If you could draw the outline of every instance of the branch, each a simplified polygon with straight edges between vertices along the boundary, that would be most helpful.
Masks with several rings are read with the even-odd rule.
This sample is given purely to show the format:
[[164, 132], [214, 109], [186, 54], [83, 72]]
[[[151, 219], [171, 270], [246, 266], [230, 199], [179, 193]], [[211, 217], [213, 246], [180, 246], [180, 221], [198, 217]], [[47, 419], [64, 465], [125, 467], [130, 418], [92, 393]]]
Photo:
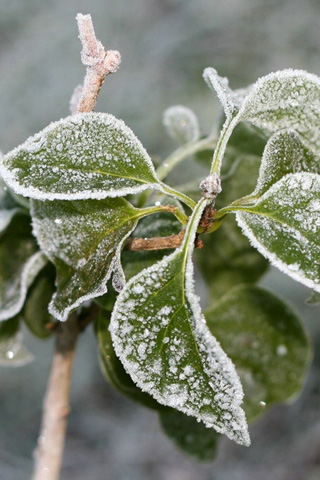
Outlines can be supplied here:
[[120, 65], [121, 57], [119, 51], [110, 50], [106, 51], [100, 41], [96, 38], [91, 18], [91, 15], [85, 15], [78, 13], [76, 17], [79, 30], [79, 35], [83, 48], [81, 55], [82, 62], [87, 68], [83, 87], [81, 97], [78, 104], [77, 112], [89, 112], [94, 109], [99, 92], [106, 76], [117, 71]]
[[[180, 234], [163, 237], [141, 238], [134, 238], [129, 240], [126, 245], [124, 249], [131, 251], [146, 251], [166, 249], [171, 249], [179, 247], [182, 243], [184, 236], [185, 232], [184, 230], [179, 233]], [[195, 244], [195, 248], [201, 248], [204, 246], [202, 241], [196, 236]]]

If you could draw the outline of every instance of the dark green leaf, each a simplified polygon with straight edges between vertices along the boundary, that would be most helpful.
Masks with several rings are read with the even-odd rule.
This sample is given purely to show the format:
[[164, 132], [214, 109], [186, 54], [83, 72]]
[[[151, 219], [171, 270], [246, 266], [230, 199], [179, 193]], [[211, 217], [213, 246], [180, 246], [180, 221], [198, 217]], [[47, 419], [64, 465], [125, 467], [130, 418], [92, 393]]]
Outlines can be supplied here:
[[303, 328], [296, 314], [283, 302], [270, 292], [254, 286], [244, 285], [233, 288], [205, 314], [210, 329], [234, 363], [240, 376], [245, 393], [244, 408], [248, 418], [252, 419], [258, 416], [274, 403], [284, 402], [298, 394], [304, 382], [307, 368], [310, 357], [310, 346]]
[[205, 426], [202, 422], [199, 422], [193, 417], [188, 416], [174, 409], [171, 409], [167, 411], [160, 412], [160, 421], [164, 431], [173, 442], [185, 453], [201, 461], [212, 461], [215, 457], [218, 444], [219, 436], [213, 429], [207, 428]]
[[19, 316], [16, 316], [5, 321], [0, 324], [0, 366], [14, 366], [12, 367], [22, 366], [28, 363], [33, 360], [33, 356], [25, 347], [22, 342], [22, 334], [19, 330]]
[[196, 296], [193, 291], [193, 267], [191, 258], [196, 230], [206, 202], [203, 198], [195, 209], [188, 225], [183, 245], [173, 253], [131, 279], [119, 294], [111, 319], [110, 329], [116, 353], [135, 383], [143, 390], [149, 393], [160, 403], [177, 409], [194, 417], [238, 442], [246, 445], [250, 442], [244, 415], [240, 406], [242, 401], [242, 389], [234, 367], [207, 328]]
[[236, 214], [238, 222], [244, 233], [255, 247], [279, 269], [296, 280], [315, 290], [320, 292], [320, 264], [318, 260], [320, 256], [320, 238], [319, 234], [320, 220], [320, 175], [312, 173], [297, 173], [286, 175], [261, 196], [252, 206], [242, 207], [243, 211]]
[[25, 300], [28, 288], [32, 283], [38, 272], [42, 269], [46, 262], [44, 255], [37, 251], [38, 247], [34, 238], [31, 234], [30, 218], [25, 215], [18, 215], [14, 217], [4, 233], [0, 238], [0, 320], [8, 319], [16, 315], [21, 309]]
[[34, 232], [41, 248], [55, 265], [57, 270], [57, 292], [50, 303], [49, 310], [54, 317], [63, 321], [67, 319], [69, 313], [83, 302], [102, 295], [107, 292], [106, 285], [113, 272], [114, 285], [118, 290], [122, 286], [124, 279], [120, 259], [121, 250], [125, 240], [135, 227], [138, 219], [145, 215], [145, 210], [135, 208], [122, 198], [111, 198], [102, 200], [70, 201], [44, 201], [32, 200], [32, 211]]
[[89, 199], [100, 199], [108, 197], [124, 196], [130, 193], [136, 193], [149, 188], [154, 188], [162, 190], [161, 183], [157, 177], [151, 160], [141, 143], [129, 128], [121, 121], [109, 114], [99, 113], [82, 113], [55, 122], [6, 155], [0, 165], [0, 171], [7, 184], [17, 193], [33, 198], [43, 200], [64, 199], [68, 200]]
[[97, 320], [97, 325], [96, 332], [98, 341], [100, 365], [102, 372], [110, 384], [114, 386], [119, 391], [133, 400], [146, 406], [158, 410], [166, 408], [157, 402], [148, 394], [140, 390], [134, 383], [131, 378], [126, 372], [122, 364], [116, 355], [113, 347], [110, 333], [108, 329], [110, 318], [110, 312], [101, 311]]
[[22, 210], [18, 204], [14, 201], [13, 197], [9, 194], [9, 189], [0, 177], [0, 235], [7, 227], [10, 223], [14, 215]]

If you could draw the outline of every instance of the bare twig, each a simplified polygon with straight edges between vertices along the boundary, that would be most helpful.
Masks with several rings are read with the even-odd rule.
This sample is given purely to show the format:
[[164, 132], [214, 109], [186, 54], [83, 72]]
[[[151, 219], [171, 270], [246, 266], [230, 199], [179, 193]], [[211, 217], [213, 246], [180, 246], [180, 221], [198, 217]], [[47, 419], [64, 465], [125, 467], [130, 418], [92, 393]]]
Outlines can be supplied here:
[[121, 59], [119, 51], [110, 50], [106, 51], [100, 41], [96, 38], [92, 22], [90, 15], [84, 15], [79, 13], [76, 18], [78, 23], [79, 35], [83, 48], [81, 55], [82, 62], [87, 68], [82, 93], [77, 110], [79, 112], [89, 112], [94, 109], [98, 95], [105, 78], [108, 74], [115, 73], [119, 67]]
[[43, 416], [41, 431], [38, 441], [38, 445], [35, 455], [35, 467], [33, 480], [58, 480], [60, 471], [69, 411], [69, 395], [73, 363], [75, 347], [77, 340], [80, 331], [77, 316], [73, 315], [64, 323], [60, 323], [56, 331], [56, 338], [55, 351], [46, 395], [44, 403]]
[[[183, 229], [179, 234], [163, 237], [141, 238], [133, 238], [128, 241], [125, 247], [126, 250], [133, 251], [146, 251], [166, 249], [171, 249], [179, 247], [182, 243], [184, 236], [185, 232]], [[196, 236], [195, 248], [203, 248], [203, 242]]]

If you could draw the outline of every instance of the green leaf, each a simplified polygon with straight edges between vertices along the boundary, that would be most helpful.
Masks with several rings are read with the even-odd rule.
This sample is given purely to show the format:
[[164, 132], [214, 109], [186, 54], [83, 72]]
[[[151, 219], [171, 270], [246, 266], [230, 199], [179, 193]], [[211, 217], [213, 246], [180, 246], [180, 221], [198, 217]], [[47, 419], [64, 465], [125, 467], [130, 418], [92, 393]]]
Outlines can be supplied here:
[[47, 324], [54, 321], [53, 317], [49, 314], [48, 307], [50, 301], [55, 291], [54, 280], [55, 273], [53, 265], [48, 263], [42, 271], [38, 275], [29, 290], [25, 304], [22, 313], [23, 320], [33, 334], [39, 338], [44, 339], [51, 335], [51, 333], [46, 327]]
[[203, 75], [204, 79], [209, 87], [216, 93], [224, 109], [225, 114], [227, 119], [232, 117], [238, 110], [241, 104], [242, 100], [242, 94], [237, 94], [237, 92], [230, 89], [228, 79], [225, 77], [220, 77], [217, 72], [214, 68], [209, 67], [204, 70]]
[[161, 182], [157, 177], [151, 159], [140, 142], [130, 129], [121, 121], [109, 114], [99, 113], [82, 113], [61, 120], [51, 124], [41, 132], [30, 138], [26, 142], [5, 155], [0, 165], [0, 172], [7, 184], [18, 194], [41, 200], [66, 199], [64, 200], [95, 199], [122, 196], [152, 188], [163, 190]]
[[273, 404], [286, 401], [298, 394], [305, 381], [305, 377], [310, 357], [310, 344], [298, 317], [291, 308], [269, 291], [255, 286], [243, 285], [232, 289], [206, 313], [207, 322], [209, 327], [237, 368], [244, 390], [244, 409], [249, 420], [257, 417]]
[[212, 461], [216, 454], [219, 437], [217, 433], [212, 429], [206, 428], [204, 424], [198, 421], [193, 417], [188, 416], [174, 409], [169, 409], [171, 410], [159, 412], [160, 421], [164, 431], [171, 440], [185, 453], [201, 461]]
[[189, 142], [194, 142], [198, 140], [200, 136], [198, 120], [194, 112], [189, 108], [179, 105], [175, 105], [170, 107], [164, 111], [163, 118], [163, 124], [169, 136], [174, 139], [177, 143], [182, 144]]
[[140, 390], [135, 384], [125, 370], [119, 359], [116, 355], [113, 347], [110, 333], [108, 329], [111, 312], [103, 311], [100, 312], [96, 322], [96, 333], [98, 342], [100, 366], [103, 374], [109, 383], [115, 387], [120, 392], [135, 401], [142, 404], [147, 407], [158, 410], [164, 409], [164, 407], [157, 402], [148, 394]]
[[183, 245], [173, 253], [131, 279], [120, 293], [111, 317], [110, 330], [116, 353], [135, 383], [143, 390], [149, 393], [160, 403], [175, 408], [204, 422], [206, 426], [211, 427], [240, 443], [248, 445], [250, 442], [244, 415], [240, 406], [242, 401], [242, 388], [234, 367], [206, 326], [198, 301], [193, 290], [193, 266], [191, 258], [196, 230], [206, 202], [203, 198], [195, 209], [187, 227]]
[[27, 349], [23, 344], [22, 339], [22, 334], [19, 330], [19, 316], [16, 316], [5, 321], [0, 324], [0, 366], [11, 366], [15, 367], [22, 366], [29, 363], [33, 360], [33, 356]]
[[315, 290], [320, 292], [320, 265], [317, 261], [320, 257], [320, 239], [319, 235], [320, 219], [320, 175], [312, 173], [297, 173], [286, 175], [261, 196], [252, 206], [238, 207], [244, 211], [236, 213], [237, 222], [254, 247], [274, 265], [282, 271], [296, 280]]
[[144, 209], [136, 209], [122, 198], [100, 200], [72, 201], [51, 201], [45, 202], [32, 200], [33, 231], [41, 248], [57, 268], [57, 292], [50, 303], [49, 310], [54, 317], [62, 321], [66, 320], [70, 312], [82, 303], [103, 294], [107, 292], [106, 283], [113, 273], [113, 282], [116, 289], [120, 289], [124, 281], [124, 276], [120, 262], [120, 255], [125, 240], [136, 226], [138, 219], [146, 214]]
[[0, 235], [7, 227], [10, 223], [12, 219], [17, 213], [21, 213], [22, 209], [17, 204], [9, 193], [9, 189], [0, 177]]
[[0, 320], [5, 320], [14, 316], [22, 309], [27, 293], [29, 287], [40, 270], [42, 269], [46, 262], [44, 255], [38, 251], [38, 247], [34, 238], [31, 234], [30, 218], [24, 215], [16, 215], [0, 238]]
[[296, 70], [288, 69], [272, 73], [259, 79], [254, 85], [252, 89], [244, 101], [238, 115], [238, 121], [243, 120], [251, 122], [258, 127], [269, 132], [274, 132], [284, 129], [294, 129], [298, 134], [306, 146], [316, 153], [320, 152], [320, 78], [301, 70]]
[[275, 183], [287, 174], [291, 173], [308, 172], [320, 173], [320, 161], [307, 149], [303, 145], [295, 132], [283, 130], [273, 135], [269, 140], [263, 153], [257, 186], [252, 195], [261, 195], [267, 191]]

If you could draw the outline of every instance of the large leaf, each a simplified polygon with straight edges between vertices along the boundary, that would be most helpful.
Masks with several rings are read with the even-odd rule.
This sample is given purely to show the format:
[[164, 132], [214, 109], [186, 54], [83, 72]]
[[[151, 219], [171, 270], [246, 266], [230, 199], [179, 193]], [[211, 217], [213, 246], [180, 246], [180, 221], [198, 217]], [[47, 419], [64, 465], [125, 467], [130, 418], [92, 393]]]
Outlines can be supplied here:
[[110, 329], [116, 352], [128, 373], [141, 389], [149, 393], [160, 403], [175, 408], [204, 422], [207, 427], [212, 427], [238, 442], [246, 445], [250, 444], [244, 413], [240, 406], [242, 401], [242, 388], [234, 367], [216, 340], [209, 332], [193, 289], [193, 266], [191, 258], [196, 230], [206, 202], [203, 198], [195, 209], [188, 225], [183, 245], [173, 253], [140, 273], [129, 281], [119, 295], [111, 318]]
[[157, 177], [151, 160], [141, 143], [129, 128], [121, 121], [109, 114], [99, 113], [82, 113], [55, 122], [4, 156], [0, 166], [0, 172], [6, 182], [15, 192], [32, 198], [44, 200], [63, 199], [71, 200], [82, 199], [102, 199], [108, 197], [124, 196], [130, 193], [136, 193], [149, 188], [163, 189]]
[[251, 122], [258, 127], [264, 129], [269, 132], [273, 132], [284, 129], [294, 129], [299, 135], [307, 147], [308, 147], [316, 153], [320, 153], [320, 78], [301, 70], [296, 70], [288, 69], [272, 73], [259, 79], [254, 85], [248, 96], [246, 97], [238, 114], [238, 121], [242, 120], [246, 120]]
[[32, 201], [33, 229], [41, 248], [55, 265], [57, 270], [57, 292], [50, 303], [49, 310], [54, 317], [63, 321], [67, 319], [70, 312], [82, 303], [95, 297], [103, 295], [107, 291], [106, 284], [113, 272], [115, 288], [121, 288], [124, 278], [120, 262], [120, 256], [123, 244], [125, 240], [135, 227], [138, 219], [145, 215], [145, 211], [135, 208], [122, 198], [109, 198], [102, 200], [70, 201]]
[[16, 367], [25, 365], [33, 360], [33, 356], [27, 349], [24, 345], [22, 341], [22, 334], [19, 330], [19, 315], [5, 321], [0, 324], [0, 366], [11, 366]]
[[45, 264], [47, 259], [38, 251], [38, 247], [35, 240], [31, 234], [30, 218], [24, 215], [16, 215], [0, 238], [0, 320], [6, 320], [16, 315], [21, 309], [25, 300], [28, 288], [31, 284], [38, 273]]
[[199, 422], [193, 417], [188, 416], [174, 409], [171, 409], [167, 411], [162, 411], [159, 413], [160, 421], [164, 431], [173, 442], [185, 453], [201, 461], [212, 461], [216, 454], [218, 444], [219, 436], [213, 429], [207, 428], [205, 426], [202, 422]]
[[108, 329], [111, 313], [105, 310], [101, 310], [96, 321], [96, 332], [98, 343], [100, 364], [102, 372], [109, 383], [115, 387], [120, 392], [135, 401], [142, 404], [147, 407], [158, 410], [163, 410], [166, 409], [155, 400], [147, 393], [140, 390], [135, 384], [125, 370], [118, 357], [116, 356], [112, 342], [110, 333]]
[[268, 190], [251, 206], [243, 207], [244, 211], [236, 213], [236, 218], [244, 233], [255, 247], [279, 269], [296, 280], [315, 290], [320, 292], [320, 237], [319, 233], [320, 225], [320, 175], [313, 173], [298, 173], [286, 175]]
[[234, 363], [240, 376], [244, 390], [244, 408], [248, 419], [253, 419], [262, 413], [273, 404], [286, 401], [296, 395], [303, 385], [310, 356], [310, 346], [302, 325], [294, 312], [283, 302], [270, 292], [254, 286], [244, 285], [232, 289], [206, 313], [207, 322], [210, 329]]

